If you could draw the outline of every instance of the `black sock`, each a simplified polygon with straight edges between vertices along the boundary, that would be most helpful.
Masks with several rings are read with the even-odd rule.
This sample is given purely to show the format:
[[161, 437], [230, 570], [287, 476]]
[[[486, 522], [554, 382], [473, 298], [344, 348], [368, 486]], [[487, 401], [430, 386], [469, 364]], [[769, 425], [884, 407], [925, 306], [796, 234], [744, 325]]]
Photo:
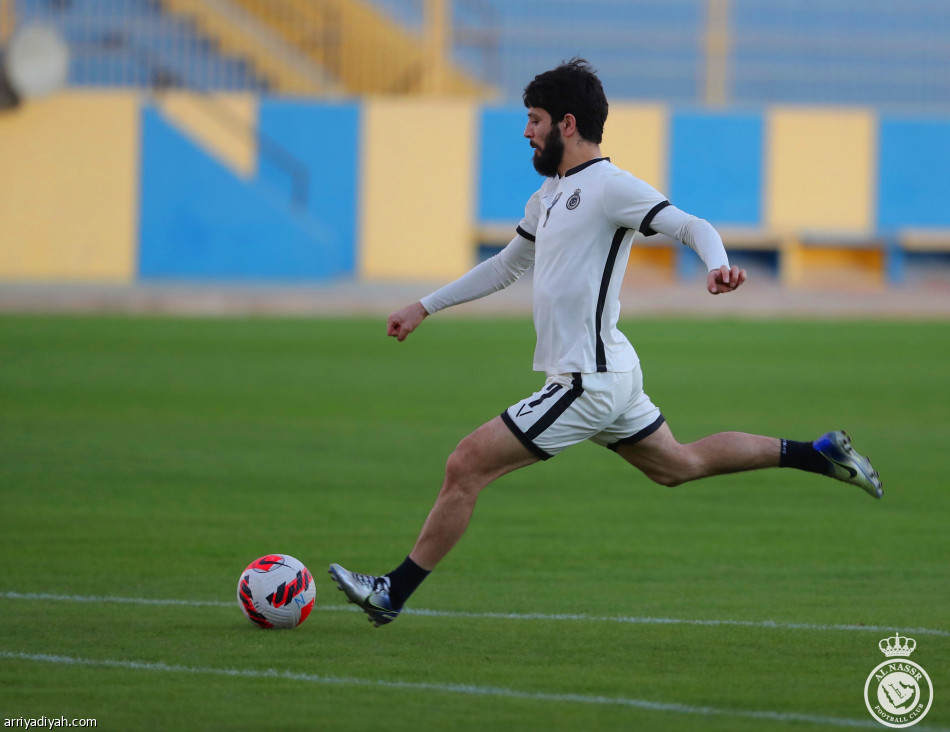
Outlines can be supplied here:
[[403, 563], [397, 568], [386, 575], [390, 580], [390, 598], [394, 608], [399, 609], [431, 572], [422, 568], [407, 556]]
[[832, 465], [823, 455], [816, 450], [811, 442], [801, 442], [781, 439], [780, 467], [787, 467], [827, 475], [831, 473]]

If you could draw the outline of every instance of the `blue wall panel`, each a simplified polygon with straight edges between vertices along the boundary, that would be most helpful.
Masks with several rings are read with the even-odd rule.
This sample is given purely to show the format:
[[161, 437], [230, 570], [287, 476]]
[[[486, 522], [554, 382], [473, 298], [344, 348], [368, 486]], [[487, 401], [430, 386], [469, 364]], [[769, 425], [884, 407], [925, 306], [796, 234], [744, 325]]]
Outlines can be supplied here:
[[717, 224], [760, 225], [763, 166], [763, 121], [760, 115], [735, 115], [680, 112], [673, 116], [670, 169], [670, 200], [678, 208]]
[[943, 120], [916, 120], [884, 117], [880, 124], [879, 147], [878, 200], [878, 227], [885, 230], [906, 226], [929, 227], [950, 227], [950, 122]]
[[479, 158], [479, 191], [478, 222], [519, 221], [524, 213], [524, 207], [531, 195], [541, 186], [543, 179], [534, 169], [531, 161], [533, 151], [523, 134], [527, 121], [526, 110], [523, 106], [498, 108], [484, 108], [481, 114]]
[[[334, 231], [348, 256], [343, 266], [351, 273], [355, 269], [359, 210], [360, 108], [356, 103], [324, 103], [264, 98], [260, 106], [259, 178], [291, 194], [291, 179], [286, 166], [280, 163], [287, 150], [309, 173], [308, 211]], [[275, 142], [280, 148], [273, 153], [268, 146]]]
[[139, 275], [145, 279], [158, 278], [258, 280], [307, 280], [333, 277], [348, 271], [344, 265], [352, 255], [328, 227], [322, 227], [312, 217], [292, 212], [284, 196], [267, 187], [242, 180], [175, 129], [153, 108], [145, 105], [142, 112], [142, 152]]

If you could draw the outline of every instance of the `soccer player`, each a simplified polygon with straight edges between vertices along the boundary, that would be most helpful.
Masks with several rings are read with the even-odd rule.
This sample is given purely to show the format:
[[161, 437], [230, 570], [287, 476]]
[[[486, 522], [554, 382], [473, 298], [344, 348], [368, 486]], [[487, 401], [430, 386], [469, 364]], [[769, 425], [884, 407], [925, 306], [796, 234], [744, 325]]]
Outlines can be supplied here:
[[448, 459], [442, 488], [410, 554], [401, 565], [385, 576], [360, 574], [333, 563], [328, 570], [349, 601], [361, 607], [377, 627], [393, 621], [408, 598], [464, 534], [481, 489], [502, 475], [553, 456], [579, 441], [590, 440], [613, 451], [658, 484], [673, 486], [709, 476], [774, 467], [798, 468], [855, 484], [877, 499], [883, 495], [881, 479], [866, 458], [855, 452], [845, 431], [831, 432], [810, 443], [736, 432], [718, 433], [688, 444], [678, 443], [661, 413], [644, 391], [638, 355], [618, 328], [620, 287], [634, 234], [665, 234], [692, 248], [707, 266], [707, 290], [714, 295], [736, 291], [746, 280], [746, 272], [729, 264], [720, 236], [708, 222], [677, 209], [655, 189], [602, 157], [599, 144], [609, 107], [600, 81], [586, 61], [576, 58], [538, 76], [524, 89], [528, 120], [524, 133], [534, 151], [532, 164], [546, 180], [528, 202], [515, 236], [504, 250], [446, 286], [388, 317], [388, 335], [404, 341], [431, 313], [505, 289], [533, 264], [533, 315], [537, 338], [533, 369], [547, 374], [544, 386], [466, 436]]

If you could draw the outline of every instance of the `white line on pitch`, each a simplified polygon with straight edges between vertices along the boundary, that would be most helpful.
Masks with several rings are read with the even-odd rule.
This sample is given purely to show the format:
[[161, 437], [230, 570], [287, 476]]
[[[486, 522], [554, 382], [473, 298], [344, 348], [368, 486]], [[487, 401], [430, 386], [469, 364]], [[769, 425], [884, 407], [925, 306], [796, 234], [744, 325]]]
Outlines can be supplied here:
[[194, 674], [246, 678], [273, 678], [324, 685], [358, 686], [518, 699], [543, 702], [628, 707], [660, 712], [709, 716], [733, 717], [785, 722], [804, 722], [829, 726], [880, 729], [878, 723], [874, 721], [759, 710], [743, 710], [660, 702], [630, 698], [525, 691], [503, 687], [382, 680], [327, 676], [286, 671], [185, 666], [151, 662], [84, 658], [59, 655], [31, 654], [0, 650], [0, 658], [63, 665], [112, 668], [180, 674]]
[[[894, 625], [820, 624], [787, 622], [720, 619], [696, 619], [618, 616], [596, 616], [581, 614], [500, 613], [484, 612], [449, 611], [407, 608], [404, 614], [432, 617], [482, 619], [594, 622], [608, 622], [630, 624], [665, 625], [725, 626], [793, 630], [868, 632], [891, 632], [898, 628], [904, 633], [950, 637], [950, 631], [930, 628], [908, 628], [900, 624]], [[205, 607], [233, 607], [236, 602], [96, 596], [63, 595], [36, 593], [0, 592], [0, 599], [93, 603], [118, 603], [140, 605]], [[327, 612], [356, 611], [353, 605], [332, 605], [328, 606], [316, 606], [314, 610]]]

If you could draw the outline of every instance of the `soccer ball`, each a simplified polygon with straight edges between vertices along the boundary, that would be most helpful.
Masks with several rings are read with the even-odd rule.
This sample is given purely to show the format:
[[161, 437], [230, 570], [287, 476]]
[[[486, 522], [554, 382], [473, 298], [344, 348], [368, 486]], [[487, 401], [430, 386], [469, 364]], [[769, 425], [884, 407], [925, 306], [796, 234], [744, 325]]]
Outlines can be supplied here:
[[304, 622], [313, 608], [315, 599], [315, 586], [311, 573], [300, 561], [286, 554], [269, 554], [254, 560], [241, 574], [237, 589], [237, 598], [242, 611], [251, 622], [262, 628], [291, 629]]

